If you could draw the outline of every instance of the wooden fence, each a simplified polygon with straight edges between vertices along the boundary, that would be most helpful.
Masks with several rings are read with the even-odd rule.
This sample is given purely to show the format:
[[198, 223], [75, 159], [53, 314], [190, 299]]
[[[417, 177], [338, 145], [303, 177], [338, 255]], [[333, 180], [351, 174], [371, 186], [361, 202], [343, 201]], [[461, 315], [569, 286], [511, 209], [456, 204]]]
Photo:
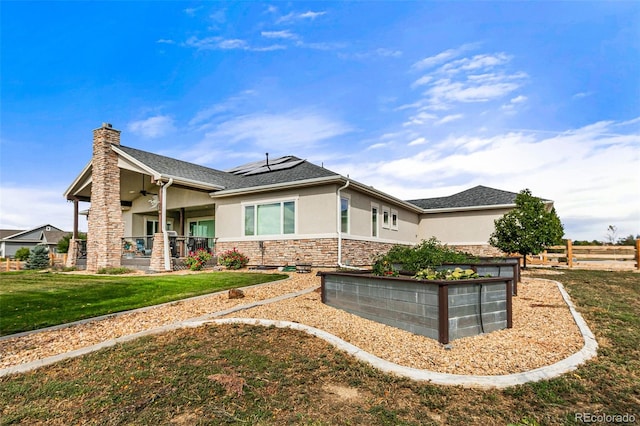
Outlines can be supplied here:
[[567, 240], [567, 245], [552, 246], [538, 255], [527, 256], [527, 264], [533, 265], [556, 266], [562, 266], [570, 268], [599, 269], [631, 270], [640, 269], [640, 239], [636, 241], [635, 246], [613, 246], [609, 245], [597, 246], [592, 245], [588, 246], [578, 245], [573, 245], [571, 240]]
[[[9, 271], [18, 271], [24, 269], [26, 262], [14, 259], [4, 259], [0, 265], [0, 271], [8, 272]], [[66, 264], [67, 254], [65, 253], [49, 253], [50, 266], [57, 266], [62, 267]]]

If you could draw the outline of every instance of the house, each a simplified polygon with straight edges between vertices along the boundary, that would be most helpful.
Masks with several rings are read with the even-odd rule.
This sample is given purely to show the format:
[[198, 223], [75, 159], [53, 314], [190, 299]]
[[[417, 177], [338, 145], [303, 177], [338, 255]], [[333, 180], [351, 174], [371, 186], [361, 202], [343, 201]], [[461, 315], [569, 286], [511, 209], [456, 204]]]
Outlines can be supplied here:
[[[483, 255], [496, 251], [487, 244], [495, 219], [513, 207], [516, 194], [480, 186], [450, 197], [405, 201], [294, 156], [268, 158], [221, 171], [121, 145], [119, 131], [105, 123], [93, 132], [93, 157], [63, 195], [74, 204], [74, 236], [78, 234], [79, 202], [90, 202], [86, 248], [86, 266], [88, 270], [124, 265], [128, 259], [148, 258], [150, 271], [172, 270], [172, 260], [200, 247], [218, 253], [235, 248], [248, 256], [253, 265], [289, 265], [308, 263], [318, 266], [357, 266], [370, 264], [375, 256], [398, 244], [412, 245], [434, 235], [444, 242], [463, 246]], [[80, 242], [75, 237], [69, 253], [81, 250]], [[77, 256], [69, 255], [69, 262], [76, 262]]]
[[16, 252], [21, 248], [25, 247], [31, 250], [37, 245], [46, 245], [51, 253], [56, 253], [57, 244], [63, 237], [70, 233], [62, 230], [51, 225], [43, 225], [27, 230], [0, 230], [0, 257], [9, 258], [13, 258]]

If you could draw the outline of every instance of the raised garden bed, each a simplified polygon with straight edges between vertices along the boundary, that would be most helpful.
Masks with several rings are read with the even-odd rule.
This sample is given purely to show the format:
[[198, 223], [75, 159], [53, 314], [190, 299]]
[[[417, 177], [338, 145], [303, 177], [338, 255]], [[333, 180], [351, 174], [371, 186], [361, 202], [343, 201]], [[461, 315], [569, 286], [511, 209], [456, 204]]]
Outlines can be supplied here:
[[497, 277], [456, 280], [418, 280], [406, 277], [384, 277], [360, 273], [338, 272], [321, 272], [321, 286], [322, 302], [328, 305], [362, 317], [435, 339], [441, 343], [446, 344], [455, 339], [512, 327], [512, 300], [514, 277]]

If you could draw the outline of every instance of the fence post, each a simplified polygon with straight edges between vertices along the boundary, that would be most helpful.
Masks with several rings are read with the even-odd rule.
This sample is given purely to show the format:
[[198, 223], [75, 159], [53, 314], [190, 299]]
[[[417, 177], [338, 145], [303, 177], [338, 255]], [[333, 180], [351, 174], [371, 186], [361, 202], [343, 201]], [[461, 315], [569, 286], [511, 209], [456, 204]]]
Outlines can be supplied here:
[[573, 258], [572, 241], [571, 239], [567, 239], [566, 248], [566, 257], [568, 269], [573, 267]]
[[640, 239], [638, 239], [636, 240], [635, 249], [636, 267], [636, 268], [640, 270]]

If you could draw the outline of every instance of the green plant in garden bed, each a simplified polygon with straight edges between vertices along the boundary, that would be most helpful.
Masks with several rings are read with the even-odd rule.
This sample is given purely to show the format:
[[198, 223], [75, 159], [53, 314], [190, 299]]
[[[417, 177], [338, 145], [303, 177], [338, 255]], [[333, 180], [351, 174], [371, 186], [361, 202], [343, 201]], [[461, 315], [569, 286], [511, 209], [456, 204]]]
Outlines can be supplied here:
[[418, 245], [412, 247], [399, 245], [393, 247], [384, 255], [378, 257], [374, 263], [373, 268], [373, 273], [377, 275], [387, 275], [383, 272], [388, 271], [390, 265], [393, 270], [398, 269], [414, 272], [448, 263], [478, 263], [478, 258], [468, 253], [458, 251], [441, 243], [436, 238], [432, 238], [428, 240], [424, 240]]
[[417, 272], [412, 278], [418, 279], [431, 280], [455, 280], [472, 279], [485, 277], [489, 277], [491, 275], [481, 276], [471, 269], [464, 270], [460, 268], [456, 268], [453, 270], [438, 270], [430, 268], [426, 268]]

